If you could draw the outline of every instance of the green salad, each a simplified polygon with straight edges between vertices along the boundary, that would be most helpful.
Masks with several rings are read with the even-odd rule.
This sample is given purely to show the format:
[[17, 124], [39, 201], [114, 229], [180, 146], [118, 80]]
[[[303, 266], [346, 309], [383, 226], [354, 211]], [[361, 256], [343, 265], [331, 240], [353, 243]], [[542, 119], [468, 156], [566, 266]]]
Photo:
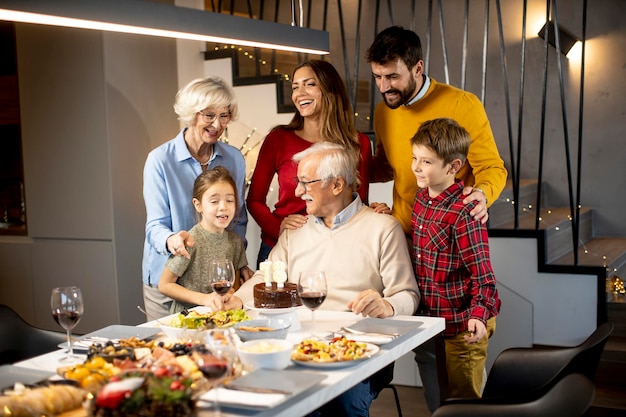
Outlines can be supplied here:
[[238, 309], [236, 310], [227, 310], [201, 314], [193, 310], [186, 315], [179, 313], [172, 319], [169, 325], [172, 327], [194, 329], [199, 329], [217, 327], [227, 327], [239, 322], [249, 320], [251, 319], [243, 309]]

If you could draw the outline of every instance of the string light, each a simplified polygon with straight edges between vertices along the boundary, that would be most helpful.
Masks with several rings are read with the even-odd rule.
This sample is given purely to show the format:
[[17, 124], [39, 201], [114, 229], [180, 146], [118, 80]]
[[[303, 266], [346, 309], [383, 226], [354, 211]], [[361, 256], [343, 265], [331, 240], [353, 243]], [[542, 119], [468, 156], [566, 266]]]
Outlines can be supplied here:
[[[602, 260], [602, 265], [606, 270], [607, 280], [611, 273], [617, 273], [618, 269], [619, 268], [607, 266], [608, 256], [609, 255], [593, 252], [588, 249], [583, 241], [579, 239], [579, 243], [581, 251], [581, 255], [585, 260], [579, 260], [579, 264], [597, 265], [599, 264], [598, 260]], [[522, 212], [526, 215], [531, 215], [536, 212], [532, 203], [522, 203], [520, 206]], [[539, 216], [538, 220], [540, 224], [545, 224], [549, 216], [556, 216], [556, 213], [551, 209], [546, 209], [544, 212], [544, 216]], [[502, 203], [510, 204], [514, 207], [515, 203], [510, 197], [504, 196], [495, 201]], [[552, 229], [554, 233], [569, 233], [568, 229], [562, 230], [560, 226], [557, 225]], [[573, 222], [573, 218], [571, 214], [567, 213], [563, 221], [567, 220], [571, 223]], [[558, 221], [551, 217], [549, 222], [553, 224], [558, 224]], [[577, 205], [578, 209], [582, 209], [583, 205]], [[545, 228], [540, 225], [540, 229]], [[592, 259], [598, 259], [595, 261]]]

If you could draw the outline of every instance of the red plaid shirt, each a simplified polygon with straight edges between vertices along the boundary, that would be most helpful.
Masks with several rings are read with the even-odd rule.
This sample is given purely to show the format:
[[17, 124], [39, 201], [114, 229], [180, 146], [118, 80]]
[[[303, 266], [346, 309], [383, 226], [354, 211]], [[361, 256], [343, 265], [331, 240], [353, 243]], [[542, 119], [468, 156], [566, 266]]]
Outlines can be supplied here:
[[435, 198], [430, 198], [426, 189], [417, 192], [412, 215], [412, 258], [421, 298], [418, 314], [445, 318], [446, 322], [445, 336], [453, 336], [467, 330], [468, 320], [472, 318], [480, 320], [484, 323], [490, 318], [497, 315], [501, 305], [496, 287], [496, 281], [490, 261], [487, 230], [485, 226], [472, 218], [469, 214], [475, 203], [463, 204], [463, 182], [458, 181]]

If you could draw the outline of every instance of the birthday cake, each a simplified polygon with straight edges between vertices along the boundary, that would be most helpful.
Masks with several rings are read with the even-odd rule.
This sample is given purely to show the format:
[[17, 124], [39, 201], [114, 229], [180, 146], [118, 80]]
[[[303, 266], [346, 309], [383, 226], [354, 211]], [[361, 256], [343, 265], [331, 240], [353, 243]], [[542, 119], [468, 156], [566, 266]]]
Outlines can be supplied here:
[[255, 308], [289, 308], [303, 305], [297, 291], [297, 284], [286, 282], [287, 278], [285, 270], [285, 264], [281, 262], [270, 262], [266, 261], [261, 263], [261, 271], [263, 272], [265, 282], [256, 284], [253, 289], [254, 304]]

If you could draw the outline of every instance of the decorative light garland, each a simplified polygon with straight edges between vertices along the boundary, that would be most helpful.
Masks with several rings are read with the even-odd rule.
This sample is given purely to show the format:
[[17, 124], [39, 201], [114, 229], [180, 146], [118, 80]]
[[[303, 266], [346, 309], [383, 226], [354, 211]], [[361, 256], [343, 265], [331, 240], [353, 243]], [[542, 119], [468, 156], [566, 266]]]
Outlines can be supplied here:
[[[602, 258], [602, 265], [606, 270], [607, 279], [611, 274], [615, 274], [619, 269], [615, 267], [612, 268], [607, 265], [608, 255], [594, 252], [590, 252], [585, 243], [585, 242], [579, 239], [579, 243], [583, 251], [583, 255], [588, 259], [596, 258], [595, 259]], [[521, 204], [521, 211], [525, 214], [537, 213], [532, 204]], [[502, 197], [495, 201], [498, 201], [508, 203], [515, 206], [515, 201], [507, 197]], [[546, 209], [545, 215], [550, 216], [554, 214], [551, 209]], [[553, 230], [560, 233], [565, 231], [561, 230], [560, 226], [556, 225]], [[567, 214], [567, 219], [571, 224], [572, 218], [571, 214]], [[543, 217], [539, 215], [539, 222], [544, 223], [545, 221]], [[577, 208], [582, 209], [581, 204]], [[618, 280], [622, 281], [619, 277]]]
[[[251, 151], [263, 143], [264, 136], [248, 147], [248, 143], [257, 130], [256, 128], [252, 128], [247, 136], [239, 148], [245, 160], [249, 156]], [[217, 51], [221, 49], [235, 49], [245, 57], [255, 61], [263, 66], [267, 66], [268, 62], [264, 59], [257, 59], [252, 52], [246, 51], [243, 47], [232, 45], [216, 45], [214, 49]], [[607, 256], [596, 253], [590, 253], [582, 239], [579, 243], [582, 247], [584, 254], [590, 257], [602, 257], [603, 265], [607, 270], [607, 278], [611, 272], [617, 272], [617, 268], [610, 269], [607, 265]], [[285, 82], [289, 82], [291, 76], [287, 73], [281, 73], [280, 68], [273, 68], [268, 71], [279, 75]], [[368, 124], [371, 119], [370, 115], [362, 116], [356, 111], [354, 112], [355, 121], [367, 122]], [[532, 204], [522, 204], [521, 211], [526, 214], [535, 212]], [[250, 179], [254, 171], [254, 166], [257, 164], [255, 160], [246, 178], [246, 185], [250, 186]], [[498, 200], [515, 206], [515, 201], [507, 197], [498, 199]], [[229, 144], [228, 130], [227, 128], [221, 140]], [[621, 291], [623, 291], [624, 287], [623, 281], [619, 278], [615, 276], [621, 285]], [[552, 209], [546, 209], [546, 215], [553, 215]], [[556, 225], [553, 229], [557, 232], [561, 232], [560, 226]], [[572, 222], [572, 217], [568, 213], [567, 220]], [[540, 215], [539, 222], [545, 221]], [[273, 192], [273, 186], [269, 189]], [[621, 295], [625, 292], [619, 292]]]

